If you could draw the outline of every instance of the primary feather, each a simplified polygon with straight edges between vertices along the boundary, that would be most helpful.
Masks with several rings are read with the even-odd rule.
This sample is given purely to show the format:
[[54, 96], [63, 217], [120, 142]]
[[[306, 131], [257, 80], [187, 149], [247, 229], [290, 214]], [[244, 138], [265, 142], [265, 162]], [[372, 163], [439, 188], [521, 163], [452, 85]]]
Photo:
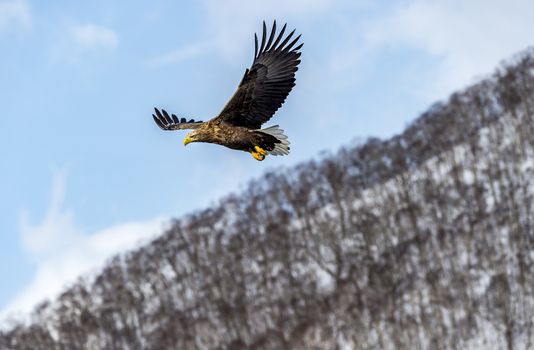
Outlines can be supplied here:
[[246, 70], [239, 87], [220, 113], [218, 118], [233, 125], [257, 129], [264, 123], [269, 120], [282, 105], [295, 84], [295, 73], [298, 69], [299, 59], [301, 54], [298, 50], [304, 45], [293, 46], [300, 40], [300, 35], [287, 45], [295, 31], [294, 30], [282, 40], [286, 28], [285, 24], [273, 44], [272, 42], [276, 32], [276, 22], [275, 20], [267, 43], [265, 42], [267, 30], [264, 21], [261, 46], [258, 52], [258, 40], [255, 34], [255, 53], [254, 60], [250, 68]]

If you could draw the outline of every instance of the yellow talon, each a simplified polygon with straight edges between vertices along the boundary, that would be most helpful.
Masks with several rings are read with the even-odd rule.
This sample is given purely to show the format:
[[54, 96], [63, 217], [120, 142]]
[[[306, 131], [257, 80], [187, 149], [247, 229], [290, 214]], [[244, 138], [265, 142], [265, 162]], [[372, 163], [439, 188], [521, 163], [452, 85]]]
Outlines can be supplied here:
[[252, 156], [257, 160], [260, 161], [264, 160], [265, 156], [266, 155], [263, 155], [258, 152], [251, 152]]
[[255, 146], [255, 148], [256, 152], [263, 156], [267, 155], [267, 151], [266, 151], [262, 148], [258, 146]]

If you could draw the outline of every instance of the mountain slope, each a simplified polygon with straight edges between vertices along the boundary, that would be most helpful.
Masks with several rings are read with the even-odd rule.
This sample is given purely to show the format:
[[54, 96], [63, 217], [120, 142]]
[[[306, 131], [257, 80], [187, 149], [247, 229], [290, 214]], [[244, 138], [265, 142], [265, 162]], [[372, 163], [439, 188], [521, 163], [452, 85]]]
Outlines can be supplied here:
[[19, 323], [0, 334], [0, 349], [339, 349], [488, 348], [528, 349], [534, 347], [534, 51], [525, 51], [484, 81], [431, 108], [400, 135], [384, 141], [373, 139], [288, 170], [268, 173], [251, 183], [244, 193], [223, 198], [218, 205], [177, 220], [169, 231], [143, 248], [115, 257], [94, 280], [81, 280], [57, 299], [36, 309], [29, 324]]

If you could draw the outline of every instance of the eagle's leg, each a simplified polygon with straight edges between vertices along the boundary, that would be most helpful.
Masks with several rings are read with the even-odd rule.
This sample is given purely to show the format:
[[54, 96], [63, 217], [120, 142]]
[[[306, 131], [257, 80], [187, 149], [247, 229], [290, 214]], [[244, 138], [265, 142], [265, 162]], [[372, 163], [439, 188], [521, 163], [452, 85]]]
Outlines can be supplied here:
[[252, 156], [257, 160], [260, 161], [264, 160], [265, 156], [268, 153], [264, 149], [258, 146], [254, 146], [254, 151], [251, 151]]

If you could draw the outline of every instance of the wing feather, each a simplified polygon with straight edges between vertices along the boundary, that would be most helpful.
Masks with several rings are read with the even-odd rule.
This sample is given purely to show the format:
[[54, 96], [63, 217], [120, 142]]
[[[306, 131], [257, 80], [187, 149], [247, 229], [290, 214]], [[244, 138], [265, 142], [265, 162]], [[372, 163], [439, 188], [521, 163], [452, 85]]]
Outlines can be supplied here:
[[261, 45], [260, 49], [260, 53], [263, 52], [264, 46], [265, 46], [266, 32], [266, 25], [264, 20], [263, 23], [263, 29]]
[[268, 51], [272, 43], [272, 41], [274, 38], [274, 37], [276, 30], [276, 21], [273, 21], [273, 26], [271, 30], [271, 34], [265, 48], [266, 51]]
[[258, 43], [258, 38], [255, 33], [255, 49], [254, 60], [250, 68], [246, 70], [237, 90], [225, 106], [217, 118], [236, 126], [241, 126], [253, 129], [259, 129], [263, 123], [269, 120], [282, 105], [295, 84], [295, 73], [298, 69], [300, 54], [298, 50], [302, 47], [302, 43], [293, 48], [301, 38], [300, 34], [290, 42], [296, 30], [294, 30], [284, 37], [287, 24], [283, 26], [280, 32], [276, 36], [276, 22], [275, 20], [267, 40], [267, 29], [264, 21], [261, 43]]
[[184, 118], [178, 118], [175, 114], [169, 115], [167, 111], [163, 109], [161, 111], [154, 107], [155, 113], [156, 114], [152, 114], [154, 120], [159, 127], [164, 130], [172, 130], [191, 129], [195, 129], [199, 127], [204, 122], [200, 121], [195, 121], [192, 119], [188, 121]]

